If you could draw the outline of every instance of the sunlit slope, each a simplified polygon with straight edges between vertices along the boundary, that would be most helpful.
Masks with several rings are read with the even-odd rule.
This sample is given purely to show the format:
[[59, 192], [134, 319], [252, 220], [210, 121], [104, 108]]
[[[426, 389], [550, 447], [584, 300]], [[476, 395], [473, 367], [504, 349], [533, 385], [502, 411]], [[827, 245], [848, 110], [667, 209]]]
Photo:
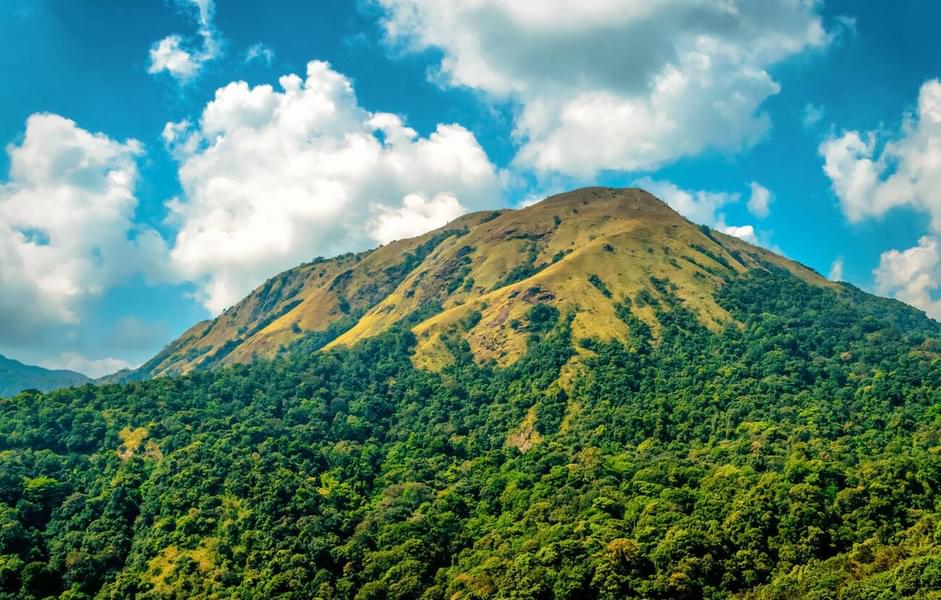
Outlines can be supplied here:
[[421, 321], [413, 329], [419, 339], [416, 363], [434, 369], [451, 360], [444, 340], [453, 337], [466, 339], [477, 358], [508, 365], [526, 350], [527, 315], [535, 304], [549, 304], [564, 314], [573, 314], [573, 336], [579, 338], [624, 338], [630, 335], [627, 324], [617, 316], [617, 309], [630, 302], [630, 309], [656, 332], [659, 327], [653, 309], [668, 288], [709, 327], [716, 329], [732, 319], [715, 301], [715, 291], [728, 277], [771, 261], [791, 270], [796, 276], [819, 285], [831, 284], [810, 270], [741, 241], [692, 224], [643, 190], [590, 188], [555, 196], [525, 209], [509, 211], [441, 244], [411, 276], [331, 345], [350, 344], [380, 332], [424, 307], [440, 304], [442, 311]]
[[140, 368], [139, 374], [145, 377], [187, 372], [195, 368], [247, 362], [256, 357], [271, 357], [286, 345], [312, 331], [323, 331], [336, 322], [355, 318], [393, 292], [399, 284], [441, 241], [476, 224], [484, 214], [462, 216], [447, 227], [412, 239], [396, 241], [376, 249], [356, 254], [351, 253], [328, 259], [318, 259], [272, 277], [244, 299], [214, 319], [198, 323]]
[[415, 364], [435, 369], [451, 361], [448, 340], [465, 340], [479, 360], [492, 359], [503, 365], [514, 361], [525, 350], [529, 312], [535, 304], [546, 304], [573, 316], [574, 338], [629, 338], [629, 327], [616, 314], [626, 306], [657, 333], [658, 327], [654, 309], [666, 289], [681, 298], [705, 325], [715, 330], [732, 319], [715, 301], [715, 291], [731, 276], [772, 262], [814, 285], [833, 285], [805, 267], [744, 242], [691, 223], [651, 195], [639, 189], [586, 188], [550, 197], [527, 208], [469, 214], [438, 230], [413, 239], [394, 242], [371, 251], [307, 263], [276, 276], [214, 320], [197, 324], [141, 369], [150, 376], [270, 357], [308, 333], [330, 331], [339, 335], [327, 347], [352, 344], [406, 321], [420, 339]]

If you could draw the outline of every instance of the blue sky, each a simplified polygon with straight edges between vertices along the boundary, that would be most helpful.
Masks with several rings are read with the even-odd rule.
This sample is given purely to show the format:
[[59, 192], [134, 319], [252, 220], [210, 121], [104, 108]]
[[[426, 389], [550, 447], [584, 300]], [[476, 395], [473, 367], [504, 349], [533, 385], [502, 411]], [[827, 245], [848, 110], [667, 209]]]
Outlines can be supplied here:
[[311, 257], [361, 249], [439, 225], [463, 211], [521, 204], [578, 185], [645, 185], [694, 221], [727, 230], [871, 291], [900, 298], [940, 318], [941, 246], [941, 45], [935, 39], [941, 6], [923, 2], [756, 0], [644, 3], [633, 0], [601, 0], [579, 9], [556, 3], [405, 0], [318, 1], [145, 0], [9, 0], [0, 5], [0, 137], [6, 148], [0, 161], [0, 353], [32, 363], [82, 370], [95, 375], [144, 361], [197, 320], [209, 318], [269, 276]]

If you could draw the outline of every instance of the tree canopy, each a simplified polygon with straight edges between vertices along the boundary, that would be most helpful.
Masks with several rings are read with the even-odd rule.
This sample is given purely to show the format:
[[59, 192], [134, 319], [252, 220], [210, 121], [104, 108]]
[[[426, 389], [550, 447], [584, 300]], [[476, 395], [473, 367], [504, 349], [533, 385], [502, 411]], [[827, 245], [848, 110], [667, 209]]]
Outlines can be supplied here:
[[[574, 347], [569, 316], [536, 304], [527, 316], [528, 352], [510, 367], [478, 363], [460, 338], [447, 341], [458, 360], [438, 373], [415, 369], [409, 357], [416, 343], [406, 324], [351, 347], [316, 353], [334, 333], [316, 333], [274, 360], [134, 383], [23, 394], [0, 402], [0, 598], [317, 598], [382, 599], [862, 598], [928, 597], [941, 591], [941, 367], [941, 328], [920, 312], [846, 287], [838, 292], [811, 286], [770, 265], [724, 284], [716, 300], [735, 320], [721, 331], [708, 330], [692, 316], [665, 281], [650, 298], [621, 298], [618, 313], [631, 332], [629, 341], [587, 340]], [[634, 314], [637, 303], [656, 307], [659, 327], [650, 327]]]

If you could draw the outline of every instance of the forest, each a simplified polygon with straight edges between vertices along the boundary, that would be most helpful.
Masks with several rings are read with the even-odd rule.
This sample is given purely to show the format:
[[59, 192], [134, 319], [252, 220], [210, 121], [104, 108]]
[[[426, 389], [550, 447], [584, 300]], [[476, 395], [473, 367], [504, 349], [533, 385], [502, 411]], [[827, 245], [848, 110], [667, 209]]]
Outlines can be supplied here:
[[[641, 297], [619, 299], [618, 314], [630, 330], [629, 341], [572, 340], [571, 316], [537, 303], [517, 326], [529, 335], [526, 356], [507, 367], [477, 362], [459, 335], [447, 342], [457, 361], [438, 372], [416, 369], [409, 358], [416, 343], [407, 323], [351, 347], [317, 351], [343, 330], [311, 334], [274, 359], [121, 385], [85, 386], [0, 400], [0, 599], [89, 598], [486, 599], [744, 598], [880, 599], [941, 596], [941, 326], [902, 303], [871, 297], [847, 285], [838, 290], [812, 286], [769, 264], [723, 284], [716, 301], [735, 318], [719, 332], [705, 328], [685, 307], [666, 280]], [[655, 307], [659, 327], [653, 328], [635, 315], [638, 304]], [[576, 354], [583, 368], [567, 369]]]

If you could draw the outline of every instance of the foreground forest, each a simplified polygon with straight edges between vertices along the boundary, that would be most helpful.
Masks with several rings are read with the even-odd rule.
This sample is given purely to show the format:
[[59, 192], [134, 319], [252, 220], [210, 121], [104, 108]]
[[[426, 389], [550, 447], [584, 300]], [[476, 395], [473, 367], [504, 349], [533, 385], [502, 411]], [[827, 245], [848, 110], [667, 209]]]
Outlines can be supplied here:
[[[568, 314], [539, 303], [516, 326], [529, 336], [526, 355], [512, 365], [478, 364], [459, 335], [447, 340], [457, 361], [437, 373], [415, 368], [409, 357], [417, 342], [407, 323], [350, 347], [314, 353], [340, 332], [309, 335], [272, 360], [125, 385], [91, 386], [0, 400], [0, 598], [516, 598], [862, 598], [935, 597], [941, 589], [941, 367], [941, 328], [916, 310], [845, 287], [836, 291], [808, 284], [769, 264], [726, 282], [715, 299], [735, 320], [717, 332], [706, 328], [685, 309], [667, 281], [657, 281], [657, 292], [619, 300], [619, 315], [631, 332], [629, 341], [578, 341], [585, 367], [573, 372], [563, 369], [575, 351]], [[654, 308], [661, 327], [655, 332], [634, 315], [640, 305]]]

